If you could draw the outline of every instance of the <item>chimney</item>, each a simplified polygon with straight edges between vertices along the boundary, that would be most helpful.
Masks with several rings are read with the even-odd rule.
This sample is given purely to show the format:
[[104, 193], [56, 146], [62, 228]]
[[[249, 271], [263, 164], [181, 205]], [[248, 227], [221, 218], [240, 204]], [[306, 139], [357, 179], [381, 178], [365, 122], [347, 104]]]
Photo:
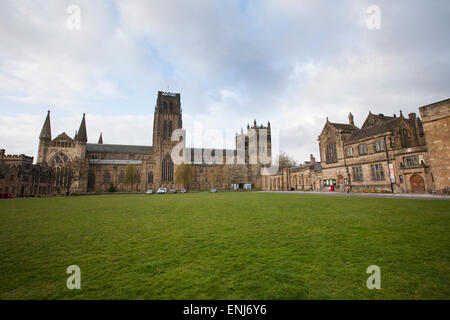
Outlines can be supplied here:
[[414, 124], [416, 120], [416, 114], [414, 113], [410, 113], [408, 114], [409, 120], [411, 120]]
[[350, 126], [351, 125], [354, 125], [354, 118], [351, 112], [350, 112], [348, 117], [349, 121]]
[[311, 163], [315, 163], [316, 161], [315, 156], [314, 158], [313, 154], [310, 154], [310, 161]]

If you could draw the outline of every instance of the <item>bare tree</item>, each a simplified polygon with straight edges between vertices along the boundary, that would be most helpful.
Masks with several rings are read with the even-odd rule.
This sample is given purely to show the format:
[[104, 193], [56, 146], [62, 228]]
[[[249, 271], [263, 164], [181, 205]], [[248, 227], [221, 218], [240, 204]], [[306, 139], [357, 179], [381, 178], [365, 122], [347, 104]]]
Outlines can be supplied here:
[[56, 184], [56, 188], [59, 192], [60, 188], [65, 188], [66, 194], [68, 197], [70, 194], [70, 190], [74, 183], [80, 180], [84, 177], [84, 162], [78, 157], [71, 161], [61, 162], [57, 163], [48, 171], [54, 180]]
[[285, 169], [292, 167], [297, 165], [297, 162], [290, 156], [285, 152], [281, 151], [279, 157], [279, 171], [281, 174], [281, 186], [283, 190], [285, 187], [284, 183], [284, 179]]
[[231, 185], [234, 184], [244, 183], [248, 181], [247, 173], [247, 169], [246, 165], [238, 164], [233, 164], [229, 165], [225, 165], [223, 171], [223, 176], [227, 186], [231, 189]]

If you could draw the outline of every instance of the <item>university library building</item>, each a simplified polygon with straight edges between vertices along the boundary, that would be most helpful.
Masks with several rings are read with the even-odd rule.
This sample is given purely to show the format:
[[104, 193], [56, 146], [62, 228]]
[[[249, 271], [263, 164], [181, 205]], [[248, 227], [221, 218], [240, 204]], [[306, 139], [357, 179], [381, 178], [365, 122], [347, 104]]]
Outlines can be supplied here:
[[[238, 141], [244, 141], [245, 160], [249, 158], [248, 140], [249, 132], [256, 132], [259, 139], [259, 131], [263, 129], [267, 140], [266, 154], [271, 157], [271, 131], [270, 122], [265, 125], [254, 123], [247, 126], [247, 132], [236, 133], [236, 148], [217, 155], [213, 149], [184, 148], [184, 151], [193, 155], [207, 153], [224, 160], [216, 163], [190, 160], [193, 167], [193, 180], [189, 188], [198, 190], [211, 188], [226, 189], [233, 185], [251, 185], [252, 189], [270, 191], [322, 191], [331, 189], [343, 192], [435, 193], [446, 194], [450, 191], [450, 146], [450, 99], [445, 99], [419, 108], [420, 118], [415, 113], [394, 115], [374, 114], [370, 112], [360, 129], [355, 125], [353, 115], [349, 114], [347, 123], [334, 123], [327, 120], [318, 138], [320, 153], [320, 162], [312, 154], [309, 160], [298, 166], [282, 168], [272, 175], [261, 175], [260, 165], [250, 164], [230, 164], [224, 159], [229, 155], [235, 156], [238, 152]], [[178, 142], [171, 141], [172, 131], [183, 128], [180, 94], [159, 91], [155, 108], [153, 128], [153, 145], [147, 146], [104, 144], [102, 134], [97, 143], [88, 143], [85, 114], [79, 128], [72, 139], [65, 131], [52, 139], [50, 110], [46, 117], [39, 138], [37, 163], [33, 163], [33, 157], [23, 155], [7, 155], [4, 149], [0, 149], [0, 194], [16, 197], [43, 196], [72, 193], [106, 193], [112, 185], [116, 191], [132, 191], [124, 179], [126, 168], [131, 165], [136, 166], [137, 180], [132, 189], [140, 192], [161, 187], [178, 189], [183, 187], [175, 182], [176, 167], [171, 158], [171, 151]], [[237, 174], [230, 176], [229, 166], [240, 167]], [[77, 180], [73, 177], [73, 168], [78, 168]]]

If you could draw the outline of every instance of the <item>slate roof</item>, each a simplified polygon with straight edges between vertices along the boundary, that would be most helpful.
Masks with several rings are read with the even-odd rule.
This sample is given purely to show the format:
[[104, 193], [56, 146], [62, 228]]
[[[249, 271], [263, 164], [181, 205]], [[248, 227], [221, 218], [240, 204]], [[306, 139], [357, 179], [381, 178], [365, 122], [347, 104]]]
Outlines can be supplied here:
[[352, 143], [365, 138], [369, 138], [378, 134], [389, 132], [395, 129], [403, 119], [409, 122], [409, 119], [399, 118], [387, 116], [377, 115], [373, 115], [377, 122], [372, 125], [365, 122], [361, 129], [353, 132], [345, 141], [345, 145], [346, 144]]
[[341, 132], [346, 132], [350, 133], [356, 130], [358, 130], [358, 128], [353, 125], [348, 124], [336, 123], [330, 123], [332, 122], [328, 123], [333, 126], [337, 129], [343, 131]]
[[86, 144], [86, 151], [88, 152], [107, 153], [135, 153], [148, 154], [153, 152], [153, 147], [151, 146], [146, 146], [126, 145], [104, 144], [93, 144], [90, 143]]

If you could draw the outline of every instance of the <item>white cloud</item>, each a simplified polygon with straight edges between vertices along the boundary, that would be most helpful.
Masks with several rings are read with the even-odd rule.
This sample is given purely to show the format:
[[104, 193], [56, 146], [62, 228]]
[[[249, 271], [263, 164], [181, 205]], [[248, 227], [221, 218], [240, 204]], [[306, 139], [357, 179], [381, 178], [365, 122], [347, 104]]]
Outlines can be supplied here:
[[[383, 29], [372, 32], [365, 27], [366, 9], [370, 2], [354, 0], [339, 4], [328, 1], [285, 0], [279, 1], [266, 0], [243, 2], [238, 0], [224, 1], [181, 0], [173, 1], [75, 1], [81, 7], [82, 29], [70, 32], [66, 27], [67, 6], [74, 1], [56, 1], [5, 0], [0, 3], [0, 101], [2, 142], [10, 152], [35, 154], [39, 132], [47, 109], [51, 107], [54, 135], [66, 131], [71, 137], [78, 128], [82, 112], [87, 112], [89, 141], [97, 141], [99, 132], [103, 130], [106, 143], [151, 144], [152, 116], [157, 91], [170, 86], [171, 90], [181, 92], [184, 127], [191, 131], [200, 122], [206, 131], [214, 129], [238, 131], [255, 118], [260, 122], [271, 121], [272, 127], [280, 129], [282, 148], [302, 162], [312, 152], [317, 155], [317, 138], [327, 116], [334, 122], [347, 122], [348, 112], [352, 112], [360, 125], [369, 111], [387, 113], [416, 112], [419, 106], [448, 97], [450, 78], [450, 46], [448, 39], [450, 5], [445, 1], [436, 1], [433, 7], [418, 1], [380, 1]], [[221, 147], [211, 141], [203, 147]]]

